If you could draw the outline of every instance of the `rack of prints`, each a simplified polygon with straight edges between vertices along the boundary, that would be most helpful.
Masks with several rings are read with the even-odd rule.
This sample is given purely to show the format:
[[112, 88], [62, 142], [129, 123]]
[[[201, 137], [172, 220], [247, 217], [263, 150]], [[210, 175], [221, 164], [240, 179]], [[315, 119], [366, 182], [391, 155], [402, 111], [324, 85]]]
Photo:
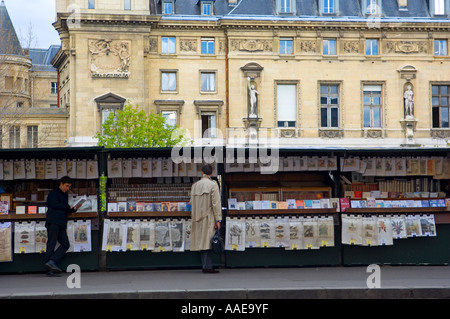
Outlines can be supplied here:
[[[144, 178], [161, 177], [196, 177], [200, 176], [201, 170], [203, 163], [201, 159], [188, 159], [188, 160], [178, 163], [173, 162], [171, 158], [166, 158], [161, 157], [157, 158], [119, 158], [113, 159], [109, 158], [107, 163], [108, 177], [111, 178], [123, 178], [140, 177]], [[217, 163], [211, 163], [213, 166], [213, 176], [217, 176]], [[190, 164], [186, 162], [190, 160]]]
[[[278, 164], [278, 172], [283, 171], [333, 171], [337, 170], [337, 157], [321, 156], [290, 156], [288, 157], [280, 157]], [[253, 161], [251, 159], [238, 157], [237, 159], [232, 159], [226, 162], [225, 169], [226, 172], [259, 172], [261, 167], [265, 165], [273, 165], [269, 158], [266, 159], [259, 157]]]
[[64, 176], [68, 176], [74, 179], [96, 179], [99, 177], [98, 170], [98, 160], [82, 159], [77, 160], [73, 159], [18, 159], [16, 160], [0, 160], [0, 180], [33, 179], [43, 180], [46, 179], [58, 179]]
[[[31, 253], [45, 253], [47, 241], [47, 231], [45, 227], [45, 221], [32, 221], [28, 222], [14, 222], [14, 254]], [[69, 239], [70, 245], [68, 252], [88, 252], [92, 250], [91, 239], [91, 220], [68, 220], [67, 233]]]
[[0, 222], [0, 263], [3, 262], [9, 262], [13, 261], [12, 248], [12, 223], [10, 222]]
[[356, 172], [360, 173], [364, 176], [409, 176], [426, 175], [433, 176], [437, 179], [446, 179], [450, 178], [450, 159], [442, 157], [360, 157], [356, 156], [354, 157], [340, 158], [341, 172]]
[[396, 215], [384, 216], [370, 216], [352, 215], [342, 214], [342, 244], [354, 245], [371, 246], [393, 245], [393, 239], [402, 239], [414, 237], [430, 237], [437, 236], [436, 229], [435, 219], [433, 214]]
[[243, 251], [247, 248], [282, 248], [289, 250], [318, 249], [324, 247], [334, 247], [334, 224], [333, 217], [329, 216], [301, 217], [293, 217], [282, 216], [278, 217], [233, 218], [227, 217], [226, 222], [225, 245], [225, 250]]
[[143, 251], [162, 252], [182, 252], [189, 249], [190, 244], [191, 224], [191, 219], [169, 219], [147, 220], [140, 220], [124, 219], [118, 220], [104, 219], [104, 229], [102, 243], [102, 250], [109, 252]]

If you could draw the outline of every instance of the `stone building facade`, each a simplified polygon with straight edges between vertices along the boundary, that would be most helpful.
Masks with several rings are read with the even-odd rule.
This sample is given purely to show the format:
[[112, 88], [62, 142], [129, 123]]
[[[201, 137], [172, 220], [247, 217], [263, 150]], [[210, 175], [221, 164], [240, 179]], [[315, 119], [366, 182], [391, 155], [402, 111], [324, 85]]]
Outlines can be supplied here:
[[59, 46], [51, 46], [47, 49], [23, 49], [21, 45], [9, 16], [5, 3], [0, 3], [0, 23], [1, 27], [0, 34], [0, 148], [20, 148], [59, 147], [64, 146], [67, 139], [67, 130], [68, 114], [66, 110], [58, 107], [58, 94], [57, 85], [58, 81], [57, 70], [52, 66], [51, 62], [54, 56], [59, 51]]
[[121, 108], [127, 100], [148, 112], [163, 113], [169, 122], [187, 129], [196, 143], [226, 143], [236, 145], [247, 145], [267, 137], [276, 138], [280, 146], [292, 147], [303, 146], [319, 147], [334, 146], [374, 147], [439, 146], [446, 145], [449, 138], [450, 61], [448, 44], [450, 40], [450, 0], [166, 0], [56, 0], [57, 20], [54, 24], [62, 39], [62, 47], [53, 61], [60, 74], [59, 84], [60, 96], [66, 96], [60, 105], [69, 109], [68, 144], [73, 146], [96, 145], [94, 134], [100, 130], [102, 121], [109, 113]]

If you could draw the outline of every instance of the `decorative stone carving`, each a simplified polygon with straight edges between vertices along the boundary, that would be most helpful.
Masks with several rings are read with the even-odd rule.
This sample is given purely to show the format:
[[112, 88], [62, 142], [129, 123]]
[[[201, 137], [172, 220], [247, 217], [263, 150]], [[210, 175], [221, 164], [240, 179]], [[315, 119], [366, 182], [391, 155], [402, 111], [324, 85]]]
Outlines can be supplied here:
[[333, 138], [331, 139], [339, 138], [343, 138], [344, 136], [343, 130], [337, 129], [319, 129], [319, 137], [322, 138]]
[[418, 120], [411, 116], [405, 116], [405, 119], [400, 120], [402, 127], [405, 132], [405, 137], [406, 141], [405, 145], [411, 145], [415, 144], [414, 139], [414, 133]]
[[431, 129], [430, 132], [432, 138], [441, 139], [445, 139], [450, 138], [450, 129]]
[[157, 37], [150, 37], [149, 40], [149, 52], [153, 53], [157, 53], [158, 51], [158, 41]]
[[428, 43], [424, 41], [389, 41], [387, 42], [386, 43], [386, 53], [401, 53], [405, 54], [418, 53], [428, 53]]
[[359, 53], [359, 48], [360, 44], [359, 41], [343, 41], [343, 53], [348, 54], [357, 53], [355, 54]]
[[291, 128], [280, 128], [279, 131], [279, 136], [282, 138], [293, 138], [297, 137], [296, 130], [297, 129]]
[[300, 41], [299, 42], [299, 51], [305, 53], [315, 53], [318, 51], [317, 48], [317, 42], [314, 40], [302, 40]]
[[129, 70], [131, 54], [131, 41], [117, 40], [89, 40], [90, 64], [91, 68], [90, 69], [92, 77], [97, 78], [129, 78]]
[[231, 50], [234, 51], [240, 51], [255, 52], [259, 51], [272, 52], [273, 50], [273, 45], [272, 41], [266, 40], [231, 40]]
[[411, 84], [408, 84], [403, 96], [404, 100], [404, 106], [405, 118], [414, 118], [414, 94], [411, 88]]
[[180, 51], [183, 52], [196, 52], [197, 50], [197, 40], [195, 39], [180, 39]]
[[362, 137], [365, 138], [381, 138], [383, 137], [383, 133], [381, 129], [363, 129], [362, 132]]

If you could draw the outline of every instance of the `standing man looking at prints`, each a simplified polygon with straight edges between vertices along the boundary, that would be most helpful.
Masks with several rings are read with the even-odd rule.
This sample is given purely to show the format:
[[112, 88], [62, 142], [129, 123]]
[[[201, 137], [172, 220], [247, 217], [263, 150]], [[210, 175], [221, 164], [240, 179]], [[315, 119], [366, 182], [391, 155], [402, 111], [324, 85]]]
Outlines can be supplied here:
[[221, 198], [219, 188], [217, 183], [211, 179], [213, 169], [211, 165], [207, 164], [202, 167], [202, 175], [201, 179], [192, 185], [191, 192], [191, 197], [190, 201], [192, 209], [191, 215], [192, 217], [192, 223], [190, 249], [192, 251], [200, 251], [201, 255], [203, 273], [219, 273], [212, 267], [211, 246], [211, 239], [213, 236], [216, 228], [220, 228], [220, 223], [222, 218], [221, 207]]
[[[50, 192], [47, 198], [47, 207], [48, 207], [45, 226], [47, 229], [47, 244], [45, 258], [45, 267], [50, 271], [46, 274], [49, 276], [55, 276], [63, 271], [58, 267], [57, 263], [61, 261], [70, 246], [69, 240], [67, 236], [67, 228], [68, 214], [76, 212], [80, 205], [73, 207], [68, 204], [68, 192], [72, 184], [72, 180], [69, 177], [65, 176], [60, 179], [59, 186]], [[61, 245], [55, 250], [57, 242]]]

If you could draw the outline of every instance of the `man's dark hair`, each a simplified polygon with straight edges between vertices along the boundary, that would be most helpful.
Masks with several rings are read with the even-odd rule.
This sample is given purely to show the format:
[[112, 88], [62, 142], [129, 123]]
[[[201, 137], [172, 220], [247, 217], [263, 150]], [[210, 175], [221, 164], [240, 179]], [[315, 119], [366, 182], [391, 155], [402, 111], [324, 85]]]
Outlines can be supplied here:
[[73, 184], [73, 182], [71, 178], [67, 176], [63, 176], [60, 180], [60, 183], [65, 184], [65, 183], [69, 184]]
[[202, 172], [207, 175], [211, 175], [213, 171], [213, 169], [212, 165], [208, 164], [206, 164], [202, 166]]

